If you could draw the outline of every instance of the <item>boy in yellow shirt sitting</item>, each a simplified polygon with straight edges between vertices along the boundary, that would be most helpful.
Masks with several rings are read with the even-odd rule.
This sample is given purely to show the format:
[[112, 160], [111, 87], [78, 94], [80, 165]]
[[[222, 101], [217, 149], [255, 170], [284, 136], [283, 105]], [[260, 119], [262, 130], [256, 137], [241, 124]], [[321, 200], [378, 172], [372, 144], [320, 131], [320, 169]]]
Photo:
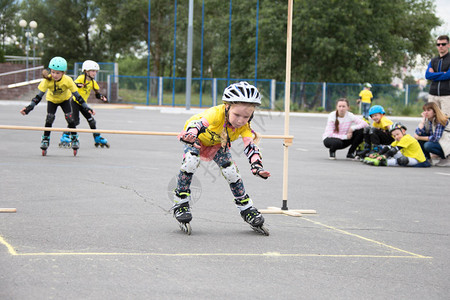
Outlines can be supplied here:
[[383, 148], [379, 145], [387, 145], [391, 144], [394, 140], [389, 132], [390, 126], [394, 123], [385, 116], [385, 111], [383, 107], [379, 105], [374, 105], [369, 109], [369, 114], [373, 121], [372, 127], [366, 127], [364, 130], [364, 136], [365, 148], [356, 155], [363, 159], [365, 157], [370, 153], [375, 153], [379, 152]]
[[397, 166], [420, 167], [430, 167], [431, 165], [427, 160], [417, 140], [406, 132], [407, 128], [400, 122], [396, 122], [391, 126], [390, 131], [395, 141], [389, 146], [384, 147], [380, 152], [380, 154], [372, 154], [364, 159], [364, 163], [376, 166]]

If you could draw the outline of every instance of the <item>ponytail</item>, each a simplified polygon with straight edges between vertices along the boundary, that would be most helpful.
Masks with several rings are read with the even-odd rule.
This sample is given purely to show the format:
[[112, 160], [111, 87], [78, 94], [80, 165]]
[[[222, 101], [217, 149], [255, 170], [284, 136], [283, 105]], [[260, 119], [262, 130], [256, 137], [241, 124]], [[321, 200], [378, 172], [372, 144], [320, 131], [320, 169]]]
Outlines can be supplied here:
[[49, 81], [52, 80], [52, 77], [49, 73], [47, 69], [43, 69], [42, 71], [42, 75], [44, 79], [49, 80]]

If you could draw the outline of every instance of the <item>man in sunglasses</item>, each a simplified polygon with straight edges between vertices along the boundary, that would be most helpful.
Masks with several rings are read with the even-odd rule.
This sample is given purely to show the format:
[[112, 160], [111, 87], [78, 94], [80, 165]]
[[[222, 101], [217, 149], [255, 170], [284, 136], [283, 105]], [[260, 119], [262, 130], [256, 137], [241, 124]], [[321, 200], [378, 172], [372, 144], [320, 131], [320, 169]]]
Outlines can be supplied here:
[[429, 64], [425, 75], [426, 79], [431, 81], [428, 100], [430, 102], [436, 102], [443, 112], [449, 116], [450, 116], [450, 72], [448, 72], [450, 67], [449, 42], [449, 37], [446, 35], [442, 35], [437, 38], [436, 46], [439, 54], [439, 56], [432, 58]]

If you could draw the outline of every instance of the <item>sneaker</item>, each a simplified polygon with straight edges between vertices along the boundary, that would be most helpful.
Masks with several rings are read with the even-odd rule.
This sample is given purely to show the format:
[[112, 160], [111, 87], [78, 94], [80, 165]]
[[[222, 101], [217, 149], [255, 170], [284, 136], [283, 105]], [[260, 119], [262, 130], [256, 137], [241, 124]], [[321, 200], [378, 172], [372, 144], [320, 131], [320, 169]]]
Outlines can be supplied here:
[[441, 167], [445, 167], [450, 166], [450, 161], [447, 157], [446, 159], [441, 159], [435, 166]]
[[335, 151], [331, 151], [330, 149], [329, 154], [329, 159], [332, 160], [336, 160], [336, 156]]
[[351, 160], [355, 159], [355, 157], [354, 153], [348, 153], [346, 157], [348, 159], [353, 159]]

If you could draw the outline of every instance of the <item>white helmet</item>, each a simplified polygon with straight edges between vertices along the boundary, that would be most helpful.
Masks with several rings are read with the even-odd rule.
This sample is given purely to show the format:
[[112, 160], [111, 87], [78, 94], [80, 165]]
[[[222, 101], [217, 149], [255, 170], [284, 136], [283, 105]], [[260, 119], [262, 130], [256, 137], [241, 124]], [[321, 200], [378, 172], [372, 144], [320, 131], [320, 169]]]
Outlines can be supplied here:
[[364, 82], [364, 87], [368, 88], [372, 88], [372, 85], [370, 83], [366, 82], [365, 84]]
[[83, 62], [82, 68], [82, 72], [91, 70], [95, 70], [98, 71], [100, 69], [98, 63], [94, 62], [96, 61], [89, 60], [87, 60]]
[[225, 102], [235, 102], [250, 103], [258, 105], [262, 104], [261, 103], [261, 96], [258, 90], [255, 86], [251, 85], [244, 81], [238, 83], [232, 84], [225, 89], [223, 95], [222, 100]]

